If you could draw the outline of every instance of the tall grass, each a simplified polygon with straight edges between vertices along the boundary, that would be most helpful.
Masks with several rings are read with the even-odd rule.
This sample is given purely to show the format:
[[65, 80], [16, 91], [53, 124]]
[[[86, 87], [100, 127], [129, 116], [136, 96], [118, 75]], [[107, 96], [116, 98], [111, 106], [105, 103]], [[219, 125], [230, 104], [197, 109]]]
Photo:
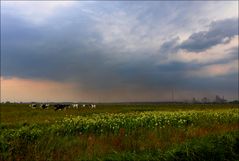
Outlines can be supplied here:
[[[8, 161], [13, 160], [22, 160], [26, 161], [41, 160], [64, 160], [68, 161], [75, 160], [105, 160], [109, 159], [118, 160], [132, 159], [137, 160], [142, 157], [146, 159], [148, 157], [149, 160], [156, 160], [160, 159], [165, 160], [185, 160], [189, 158], [194, 158], [191, 160], [203, 160], [207, 156], [201, 156], [201, 152], [209, 150], [211, 151], [211, 155], [207, 152], [208, 157], [215, 157], [219, 150], [224, 155], [228, 155], [225, 157], [233, 157], [238, 159], [238, 157], [235, 153], [238, 149], [239, 129], [238, 124], [227, 124], [218, 126], [216, 125], [206, 128], [196, 127], [189, 127], [185, 129], [169, 127], [164, 129], [159, 129], [149, 130], [141, 128], [136, 130], [130, 134], [126, 134], [123, 128], [117, 135], [113, 133], [98, 135], [93, 133], [81, 134], [74, 136], [70, 135], [62, 136], [56, 136], [47, 134], [37, 139], [27, 139], [19, 138], [6, 142], [1, 142], [1, 154], [2, 160]], [[220, 140], [225, 133], [229, 133], [230, 135], [226, 134], [226, 140]], [[210, 139], [216, 138], [216, 143], [214, 146], [215, 140]], [[208, 139], [200, 139], [205, 137]], [[220, 147], [218, 147], [220, 142], [221, 141]], [[220, 148], [215, 150], [215, 148]]]
[[[182, 105], [169, 104], [164, 107], [161, 105], [150, 105], [141, 107], [137, 105], [99, 105], [95, 110], [89, 109], [69, 109], [55, 112], [53, 109], [44, 110], [40, 109], [31, 109], [22, 103], [21, 105], [5, 105], [1, 107], [0, 140], [0, 160], [7, 161], [21, 161], [47, 160], [51, 161], [60, 160], [68, 161], [79, 160], [137, 160], [190, 161], [205, 160], [214, 161], [239, 160], [239, 143], [239, 114], [238, 107], [231, 104], [206, 105], [202, 107], [197, 107], [199, 105], [182, 107]], [[165, 108], [169, 109], [167, 112]]]

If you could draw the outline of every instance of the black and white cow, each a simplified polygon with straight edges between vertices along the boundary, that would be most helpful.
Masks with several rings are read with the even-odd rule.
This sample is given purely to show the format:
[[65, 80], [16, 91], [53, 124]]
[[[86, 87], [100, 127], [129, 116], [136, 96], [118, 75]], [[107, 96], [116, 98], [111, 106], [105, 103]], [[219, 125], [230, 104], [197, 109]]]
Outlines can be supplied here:
[[37, 108], [37, 104], [30, 104], [29, 107], [31, 107], [33, 109]]
[[95, 104], [91, 104], [90, 107], [91, 108], [96, 108], [96, 105]]
[[42, 104], [41, 103], [40, 108], [45, 109], [47, 109], [49, 106], [49, 104]]
[[68, 107], [69, 107], [69, 105], [63, 104], [56, 104], [55, 106], [54, 104], [55, 110], [55, 111], [58, 110], [62, 110]]
[[78, 109], [79, 105], [77, 104], [72, 104], [72, 107]]

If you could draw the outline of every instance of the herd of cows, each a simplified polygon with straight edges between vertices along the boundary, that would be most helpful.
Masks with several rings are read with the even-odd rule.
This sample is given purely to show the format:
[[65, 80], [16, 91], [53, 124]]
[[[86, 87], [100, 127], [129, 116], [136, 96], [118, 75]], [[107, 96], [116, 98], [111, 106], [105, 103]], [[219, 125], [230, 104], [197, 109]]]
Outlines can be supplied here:
[[57, 110], [61, 110], [69, 108], [76, 108], [74, 109], [83, 108], [92, 108], [90, 109], [96, 108], [96, 104], [46, 104], [42, 103], [44, 104], [30, 104], [29, 107], [31, 107], [33, 109], [39, 108], [43, 109], [47, 109], [51, 107], [53, 107], [55, 111]]

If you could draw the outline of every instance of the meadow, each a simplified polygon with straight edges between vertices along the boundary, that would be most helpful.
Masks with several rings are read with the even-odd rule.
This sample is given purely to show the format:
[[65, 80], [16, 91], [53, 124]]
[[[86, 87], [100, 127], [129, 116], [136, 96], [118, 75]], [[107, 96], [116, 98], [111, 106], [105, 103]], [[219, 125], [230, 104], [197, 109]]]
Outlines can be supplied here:
[[96, 109], [85, 108], [73, 109], [73, 108], [57, 111], [52, 108], [48, 109], [33, 109], [29, 108], [28, 104], [1, 104], [0, 143], [0, 160], [24, 160], [28, 161], [37, 160], [94, 160], [160, 160], [164, 161], [179, 160], [207, 160], [211, 161], [230, 160], [234, 161], [239, 160], [239, 109], [238, 104], [229, 103], [221, 104], [197, 104], [175, 103], [144, 103], [137, 104], [129, 103], [127, 104], [97, 104]]

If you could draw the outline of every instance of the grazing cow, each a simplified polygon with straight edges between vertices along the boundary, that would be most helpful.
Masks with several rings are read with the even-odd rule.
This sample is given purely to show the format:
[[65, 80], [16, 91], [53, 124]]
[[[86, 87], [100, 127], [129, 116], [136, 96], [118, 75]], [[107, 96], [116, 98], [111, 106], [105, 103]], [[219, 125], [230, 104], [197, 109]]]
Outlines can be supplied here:
[[56, 104], [55, 106], [54, 104], [55, 110], [56, 111], [57, 110], [61, 110], [66, 108], [70, 106], [69, 105], [61, 104]]
[[92, 109], [97, 107], [96, 106], [95, 104], [94, 104], [89, 104], [88, 107]]
[[73, 104], [73, 107], [78, 108], [80, 106], [77, 104]]
[[38, 106], [35, 104], [31, 104], [28, 106], [34, 109]]
[[91, 104], [90, 107], [92, 108], [96, 108], [96, 105], [95, 104]]
[[78, 110], [79, 105], [77, 104], [72, 104], [73, 109], [74, 108], [77, 108]]
[[86, 107], [85, 103], [84, 105], [83, 103], [82, 107]]
[[43, 109], [47, 109], [49, 106], [49, 104], [42, 104], [39, 106]]

